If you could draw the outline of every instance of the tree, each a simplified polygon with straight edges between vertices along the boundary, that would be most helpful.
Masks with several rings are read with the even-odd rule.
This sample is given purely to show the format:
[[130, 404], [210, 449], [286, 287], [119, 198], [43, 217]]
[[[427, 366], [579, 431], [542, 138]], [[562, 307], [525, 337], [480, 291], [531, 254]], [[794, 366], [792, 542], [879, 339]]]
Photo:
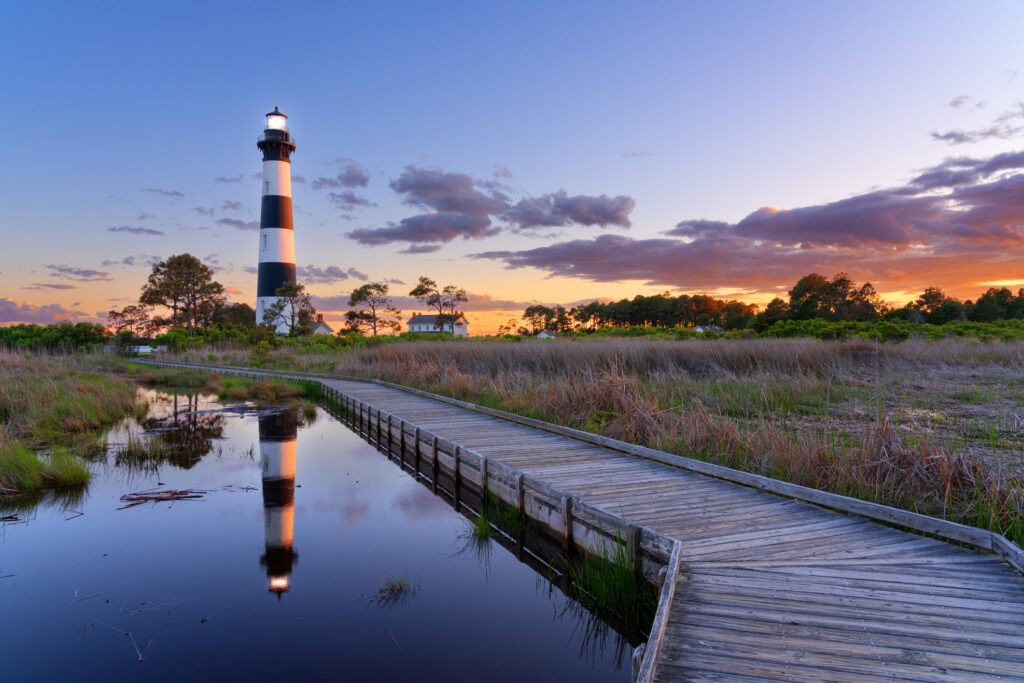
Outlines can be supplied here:
[[115, 333], [128, 332], [133, 336], [137, 336], [140, 332], [147, 331], [150, 321], [148, 311], [146, 305], [130, 305], [125, 307], [120, 311], [112, 310], [108, 312], [107, 316], [108, 324], [114, 328]]
[[245, 303], [226, 303], [216, 308], [213, 314], [213, 323], [224, 329], [250, 330], [255, 327], [256, 323], [255, 318], [255, 311], [252, 307]]
[[949, 298], [943, 290], [937, 287], [927, 287], [916, 301], [917, 306], [928, 314], [940, 308]]
[[756, 326], [758, 330], [766, 330], [776, 323], [786, 320], [789, 315], [789, 305], [782, 299], [776, 296], [769, 303], [763, 312], [756, 315]]
[[160, 306], [171, 310], [171, 318], [160, 321], [167, 325], [174, 326], [184, 324], [190, 337], [196, 325], [208, 327], [212, 318], [212, 310], [224, 301], [224, 287], [212, 279], [213, 270], [188, 253], [172, 256], [155, 264], [140, 297], [140, 303], [149, 306]]
[[426, 306], [437, 311], [435, 329], [443, 330], [450, 326], [454, 331], [454, 323], [459, 314], [458, 309], [459, 304], [468, 301], [465, 290], [460, 289], [453, 285], [448, 285], [440, 290], [436, 282], [424, 276], [420, 276], [417, 286], [409, 292], [409, 296], [416, 298]]
[[302, 333], [315, 318], [315, 310], [310, 299], [310, 295], [306, 293], [304, 285], [288, 281], [275, 291], [276, 301], [266, 309], [262, 323], [276, 329], [282, 326], [287, 327], [289, 336], [294, 336]]
[[396, 333], [401, 328], [401, 324], [396, 318], [401, 315], [401, 311], [395, 308], [389, 293], [389, 285], [382, 283], [367, 283], [354, 290], [351, 294], [348, 303], [349, 307], [360, 307], [346, 313], [349, 327], [354, 330], [370, 330], [374, 336], [378, 336], [378, 331], [388, 330]]

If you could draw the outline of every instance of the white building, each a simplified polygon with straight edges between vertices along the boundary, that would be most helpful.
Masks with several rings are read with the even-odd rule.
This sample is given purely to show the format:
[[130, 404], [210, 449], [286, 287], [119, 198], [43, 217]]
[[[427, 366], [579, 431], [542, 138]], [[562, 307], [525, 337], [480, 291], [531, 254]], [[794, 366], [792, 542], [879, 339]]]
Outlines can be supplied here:
[[407, 323], [407, 327], [409, 332], [429, 333], [448, 332], [457, 337], [468, 337], [468, 322], [463, 313], [457, 313], [453, 322], [447, 322], [441, 330], [436, 326], [438, 315], [414, 315]]
[[325, 322], [323, 314], [317, 314], [317, 321], [311, 325], [312, 334], [317, 335], [330, 335], [334, 333], [333, 329], [329, 324]]
[[549, 331], [545, 330], [538, 333], [537, 338], [542, 340], [553, 339], [556, 337], [556, 333]]

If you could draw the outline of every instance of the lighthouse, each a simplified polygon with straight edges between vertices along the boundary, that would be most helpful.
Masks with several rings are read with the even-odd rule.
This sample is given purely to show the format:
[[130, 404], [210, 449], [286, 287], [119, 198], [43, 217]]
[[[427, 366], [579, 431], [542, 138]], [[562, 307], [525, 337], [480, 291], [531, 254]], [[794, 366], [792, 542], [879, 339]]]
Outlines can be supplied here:
[[279, 597], [290, 589], [290, 574], [299, 557], [293, 548], [294, 500], [297, 432], [298, 428], [296, 416], [286, 411], [259, 417], [259, 440], [261, 460], [265, 539], [265, 553], [259, 560], [265, 568], [268, 579], [268, 589]]
[[[274, 294], [283, 284], [296, 282], [294, 239], [291, 190], [290, 157], [296, 148], [287, 128], [287, 117], [276, 108], [266, 115], [266, 127], [257, 145], [263, 154], [262, 189], [259, 248], [256, 317], [257, 323], [263, 323], [267, 309], [279, 298]], [[283, 322], [276, 328], [279, 334], [288, 332], [287, 326]]]

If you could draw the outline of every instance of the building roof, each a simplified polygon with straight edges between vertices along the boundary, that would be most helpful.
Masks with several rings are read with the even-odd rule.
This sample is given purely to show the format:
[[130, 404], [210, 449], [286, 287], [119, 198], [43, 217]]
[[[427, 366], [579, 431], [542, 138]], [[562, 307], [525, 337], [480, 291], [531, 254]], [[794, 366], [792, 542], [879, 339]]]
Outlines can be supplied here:
[[325, 330], [329, 333], [333, 333], [333, 328], [327, 323], [323, 321], [319, 321], [312, 324], [311, 328], [314, 332], [321, 329]]
[[[410, 318], [407, 324], [421, 324], [436, 325], [438, 315], [432, 315], [416, 314], [411, 318]], [[455, 315], [455, 320], [468, 324], [468, 322], [462, 312]]]

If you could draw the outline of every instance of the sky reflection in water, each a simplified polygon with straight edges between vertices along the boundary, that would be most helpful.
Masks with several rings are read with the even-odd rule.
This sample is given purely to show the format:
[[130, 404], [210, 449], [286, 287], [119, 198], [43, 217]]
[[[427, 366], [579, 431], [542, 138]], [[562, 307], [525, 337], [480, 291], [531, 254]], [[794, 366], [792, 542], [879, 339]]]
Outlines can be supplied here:
[[[4, 680], [176, 679], [187, 676], [264, 680], [285, 677], [357, 680], [616, 680], [629, 680], [628, 644], [495, 542], [481, 552], [466, 552], [466, 520], [401, 469], [321, 410], [315, 423], [301, 427], [292, 419], [219, 410], [225, 406], [204, 400], [147, 392], [154, 406], [143, 427], [157, 431], [176, 421], [180, 428], [155, 437], [179, 446], [157, 470], [115, 465], [117, 451], [137, 425], [111, 432], [108, 462], [94, 465], [95, 475], [85, 496], [17, 512], [27, 523], [5, 524], [0, 534], [0, 608], [0, 639]], [[201, 499], [149, 504], [120, 510], [123, 494], [157, 487], [208, 491]], [[371, 601], [383, 582], [407, 579], [419, 589], [414, 595], [387, 605]]]

